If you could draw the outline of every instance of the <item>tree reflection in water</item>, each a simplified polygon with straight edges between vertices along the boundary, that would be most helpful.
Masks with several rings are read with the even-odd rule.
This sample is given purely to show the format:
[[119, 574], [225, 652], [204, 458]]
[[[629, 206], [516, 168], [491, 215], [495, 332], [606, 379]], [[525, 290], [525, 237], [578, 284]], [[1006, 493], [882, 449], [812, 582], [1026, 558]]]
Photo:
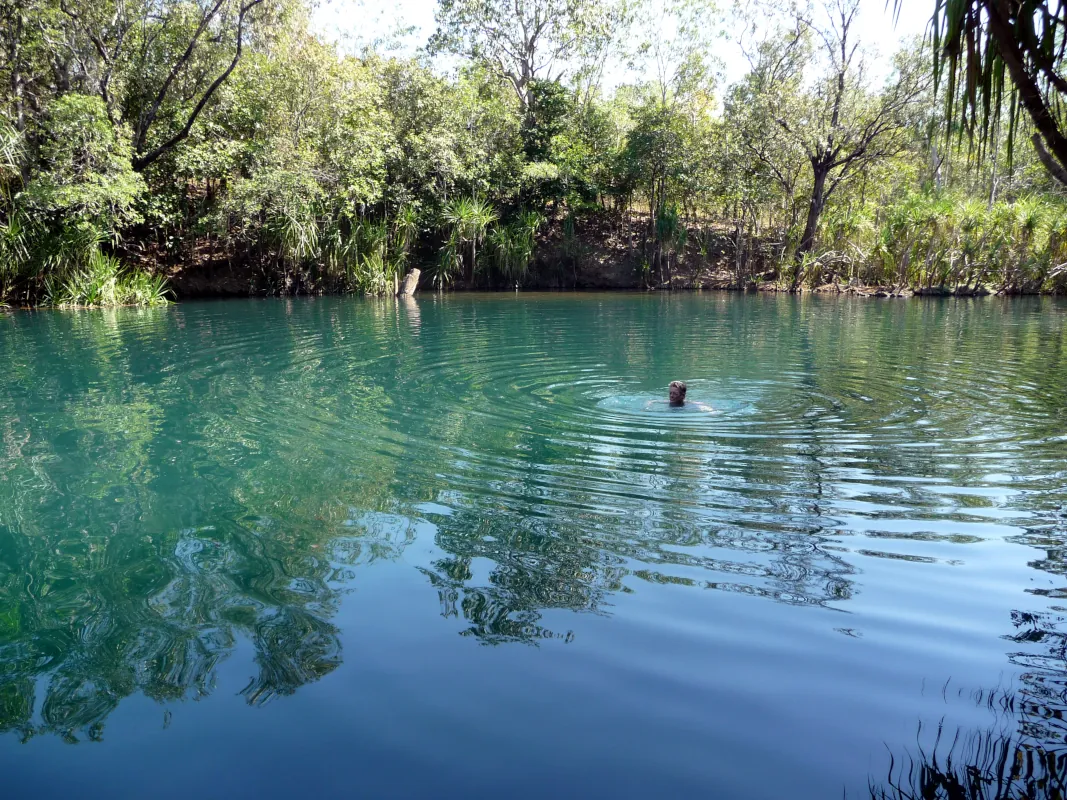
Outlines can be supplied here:
[[[987, 707], [996, 722], [988, 728], [947, 731], [940, 724], [919, 726], [916, 745], [907, 751], [892, 747], [887, 777], [871, 784], [872, 800], [1062, 800], [1067, 797], [1067, 617], [1064, 613], [1015, 611], [1011, 615], [1012, 632], [1004, 637], [1016, 647], [1007, 654], [1010, 662], [1019, 669], [1018, 685], [1006, 690], [979, 690], [970, 697], [976, 704]], [[1019, 541], [1045, 551], [1047, 557], [1030, 562], [1030, 566], [1067, 580], [1067, 528], [1057, 521], [1048, 527], [1028, 529]], [[1067, 596], [1066, 587], [1051, 590], [1057, 596]], [[1050, 590], [1036, 589], [1030, 593], [1048, 596]]]
[[[255, 645], [258, 673], [242, 693], [251, 704], [261, 704], [278, 694], [287, 694], [335, 669], [341, 658], [337, 630], [326, 620], [337, 595], [325, 587], [322, 574], [310, 576], [300, 588], [262, 581], [257, 590], [234, 579], [235, 574], [253, 574], [254, 551], [248, 531], [182, 531], [175, 540], [155, 542], [145, 535], [135, 549], [118, 553], [105, 542], [86, 541], [86, 552], [102, 548], [97, 568], [77, 576], [64, 557], [68, 543], [17, 540], [9, 528], [0, 528], [5, 577], [22, 576], [25, 589], [12, 598], [13, 581], [5, 580], [3, 635], [0, 657], [5, 679], [0, 686], [0, 730], [16, 730], [24, 737], [50, 731], [75, 741], [79, 731], [89, 739], [98, 738], [105, 718], [123, 698], [137, 691], [154, 700], [196, 699], [211, 692], [218, 663], [232, 653], [237, 636], [247, 636]], [[271, 562], [260, 554], [260, 573]]]
[[[0, 339], [0, 448], [0, 729], [26, 737], [51, 732], [71, 739], [100, 739], [106, 717], [136, 692], [162, 703], [201, 698], [213, 692], [222, 663], [248, 642], [257, 666], [240, 696], [257, 706], [326, 676], [342, 662], [340, 603], [366, 569], [410, 554], [440, 604], [425, 602], [424, 617], [482, 644], [571, 642], [580, 626], [576, 614], [610, 615], [622, 595], [668, 584], [690, 591], [745, 594], [800, 608], [845, 607], [859, 594], [858, 565], [871, 557], [934, 559], [900, 549], [937, 540], [940, 521], [981, 524], [976, 514], [1005, 501], [931, 489], [969, 487], [989, 472], [989, 443], [970, 436], [981, 425], [1031, 442], [1061, 434], [1051, 421], [1062, 404], [1062, 368], [1040, 313], [1000, 328], [971, 305], [848, 306], [829, 323], [790, 300], [724, 303], [709, 332], [671, 298], [661, 305], [599, 303], [569, 317], [552, 304], [303, 302], [131, 313], [16, 317]], [[899, 751], [882, 793], [966, 790], [968, 776], [1021, 760], [1034, 780], [1057, 765], [1066, 687], [1061, 618], [1019, 611], [1012, 636], [1024, 677], [1002, 714], [1017, 721], [1005, 750], [992, 735], [967, 733], [909, 758]], [[633, 374], [701, 375], [700, 348], [713, 336], [724, 371], [758, 365], [758, 425], [739, 420], [725, 433], [641, 417], [622, 420], [593, 415], [597, 387]], [[1031, 364], [1019, 374], [1035, 387], [1018, 428], [1005, 432], [1002, 403], [975, 399], [973, 364]], [[1004, 470], [1032, 470], [1012, 487], [1040, 499], [1062, 456], [1062, 444], [1043, 449], [1002, 441]], [[1063, 527], [1033, 528], [1021, 543], [1047, 552], [1033, 567], [1064, 577]], [[960, 353], [987, 330], [1006, 331], [979, 353]], [[952, 460], [933, 448], [901, 446], [934, 437], [952, 443]], [[781, 316], [756, 314], [763, 302], [785, 303]]]
[[957, 731], [951, 736], [939, 728], [932, 744], [927, 750], [917, 746], [916, 752], [890, 761], [888, 777], [880, 785], [872, 785], [870, 793], [873, 800], [1059, 800], [1067, 795], [1067, 745], [1018, 738], [995, 729], [980, 731]]

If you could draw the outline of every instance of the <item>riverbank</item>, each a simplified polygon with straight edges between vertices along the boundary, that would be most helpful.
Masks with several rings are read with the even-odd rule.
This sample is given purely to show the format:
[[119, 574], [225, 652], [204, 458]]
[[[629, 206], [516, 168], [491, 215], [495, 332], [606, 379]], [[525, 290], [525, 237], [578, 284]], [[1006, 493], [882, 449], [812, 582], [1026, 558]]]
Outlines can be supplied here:
[[[431, 252], [418, 254], [410, 265], [421, 269], [420, 290], [529, 291], [573, 290], [678, 291], [704, 290], [844, 294], [868, 297], [959, 296], [1064, 294], [1067, 290], [1067, 276], [1041, 281], [1012, 279], [1011, 274], [994, 275], [987, 266], [958, 271], [956, 275], [938, 275], [933, 271], [901, 270], [903, 279], [892, 282], [865, 280], [886, 275], [885, 264], [866, 263], [862, 258], [846, 259], [833, 250], [810, 259], [800, 268], [792, 258], [783, 260], [783, 246], [774, 237], [745, 235], [724, 224], [711, 223], [688, 226], [684, 245], [671, 252], [646, 246], [647, 219], [639, 215], [617, 216], [606, 214], [587, 216], [571, 227], [556, 219], [540, 235], [526, 271], [516, 278], [506, 280], [489, 267], [479, 269], [472, 280], [459, 275], [443, 278]], [[175, 299], [191, 298], [344, 294], [335, 278], [312, 263], [301, 268], [278, 268], [276, 259], [254, 259], [213, 252], [203, 245], [189, 250], [189, 259], [164, 269], [147, 263], [145, 267], [164, 273]]]
[[373, 279], [314, 257], [294, 265], [271, 251], [257, 248], [239, 250], [207, 235], [169, 253], [145, 244], [133, 236], [107, 254], [97, 253], [84, 268], [62, 276], [41, 276], [4, 297], [9, 306], [92, 307], [159, 304], [166, 301], [206, 298], [360, 294], [393, 294], [405, 272], [420, 269], [420, 291], [685, 291], [702, 290], [836, 294], [889, 298], [920, 296], [1048, 295], [1067, 294], [1067, 266], [1050, 259], [1039, 270], [1033, 257], [1009, 261], [1009, 254], [992, 248], [981, 258], [960, 256], [953, 248], [927, 246], [922, 267], [906, 256], [896, 265], [891, 244], [867, 250], [852, 245], [798, 259], [774, 236], [740, 231], [726, 224], [698, 220], [687, 226], [672, 248], [650, 236], [648, 216], [603, 211], [582, 216], [548, 219], [532, 243], [524, 269], [507, 273], [500, 269], [491, 250], [483, 247], [474, 272], [442, 267], [442, 254], [431, 247], [414, 248], [402, 262], [380, 263]]

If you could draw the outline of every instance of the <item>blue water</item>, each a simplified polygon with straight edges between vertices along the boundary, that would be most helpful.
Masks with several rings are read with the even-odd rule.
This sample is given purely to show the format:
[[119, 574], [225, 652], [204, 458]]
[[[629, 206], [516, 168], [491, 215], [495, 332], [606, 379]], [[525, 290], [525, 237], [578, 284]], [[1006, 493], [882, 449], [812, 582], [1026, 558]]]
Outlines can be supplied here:
[[[1057, 300], [877, 300], [715, 295], [428, 295], [411, 302], [329, 299], [189, 303], [158, 310], [15, 313], [0, 317], [0, 758], [6, 797], [554, 796], [795, 798], [921, 796], [917, 781], [947, 797], [945, 775], [976, 775], [985, 797], [998, 796], [994, 778], [1050, 798], [1063, 776], [1067, 570], [1067, 303]], [[656, 405], [676, 378], [713, 411]]]

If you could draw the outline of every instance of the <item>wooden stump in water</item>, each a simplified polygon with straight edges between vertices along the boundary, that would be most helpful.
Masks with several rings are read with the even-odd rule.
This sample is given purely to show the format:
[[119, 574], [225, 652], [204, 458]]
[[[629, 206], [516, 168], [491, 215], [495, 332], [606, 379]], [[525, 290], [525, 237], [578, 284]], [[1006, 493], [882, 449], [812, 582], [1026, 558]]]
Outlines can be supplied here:
[[401, 296], [412, 296], [416, 290], [421, 272], [418, 268], [413, 268], [406, 275], [398, 293]]

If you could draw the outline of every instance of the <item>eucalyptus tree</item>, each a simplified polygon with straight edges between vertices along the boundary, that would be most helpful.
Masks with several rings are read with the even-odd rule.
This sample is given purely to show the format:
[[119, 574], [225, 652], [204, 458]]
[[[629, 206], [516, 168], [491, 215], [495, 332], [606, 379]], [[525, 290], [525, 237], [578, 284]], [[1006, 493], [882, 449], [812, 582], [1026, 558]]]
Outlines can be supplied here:
[[186, 139], [208, 104], [239, 64], [253, 27], [270, 13], [259, 14], [261, 5], [267, 7], [278, 0], [196, 0], [186, 3], [155, 3], [148, 0], [54, 0], [40, 0], [34, 14], [59, 41], [50, 43], [54, 50], [70, 49], [75, 61], [62, 67], [68, 74], [55, 77], [60, 90], [71, 74], [85, 92], [99, 95], [113, 124], [130, 127], [134, 170], [143, 171]]
[[731, 88], [724, 102], [724, 129], [721, 150], [725, 162], [719, 174], [730, 177], [730, 187], [724, 187], [724, 200], [740, 208], [732, 215], [739, 220], [754, 216], [753, 207], [767, 208], [780, 204], [785, 214], [784, 228], [791, 232], [798, 224], [800, 186], [809, 166], [804, 148], [777, 121], [781, 108], [802, 105], [804, 66], [811, 57], [811, 36], [802, 26], [791, 31], [768, 37], [746, 53], [750, 67], [749, 72]]
[[715, 102], [716, 62], [710, 54], [720, 24], [714, 4], [705, 0], [649, 0], [637, 9], [634, 30], [638, 42], [631, 64], [644, 70], [650, 79], [626, 93], [630, 97], [628, 126], [617, 161], [616, 185], [625, 194], [635, 193], [649, 203], [645, 240], [648, 267], [657, 269], [661, 283], [669, 280], [669, 257], [686, 237], [686, 221], [691, 221], [710, 170], [711, 131]]
[[56, 83], [68, 82], [70, 57], [63, 54], [58, 46], [49, 46], [52, 35], [48, 17], [53, 8], [37, 0], [4, 0], [0, 5], [0, 30], [3, 34], [0, 50], [0, 93], [12, 126], [17, 133], [25, 132], [47, 98], [53, 94]]
[[511, 84], [524, 115], [529, 108], [531, 82], [558, 79], [568, 68], [577, 69], [581, 64], [598, 60], [624, 22], [627, 12], [624, 0], [441, 0], [436, 13], [437, 29], [430, 42], [431, 50], [451, 52], [472, 60], [490, 63]]
[[630, 58], [631, 66], [644, 71], [658, 95], [662, 107], [677, 103], [701, 105], [701, 98], [710, 95], [716, 84], [716, 73], [722, 65], [714, 55], [716, 40], [722, 36], [723, 21], [714, 0], [644, 0], [635, 7], [633, 28], [636, 47]]
[[[810, 182], [805, 223], [796, 252], [799, 260], [813, 249], [820, 219], [828, 201], [843, 183], [864, 171], [870, 165], [904, 152], [910, 140], [909, 113], [928, 85], [928, 76], [914, 68], [914, 60], [897, 57], [893, 74], [881, 90], [872, 91], [854, 29], [859, 0], [829, 0], [823, 24], [798, 16], [795, 28], [786, 39], [771, 71], [771, 78], [760, 86], [765, 95], [760, 101], [779, 130], [787, 149], [799, 149], [807, 163]], [[797, 54], [810, 41], [819, 57], [820, 72], [809, 78], [808, 69], [816, 60], [805, 53]], [[773, 155], [762, 156], [773, 167]], [[801, 276], [797, 270], [794, 288]]]
[[[225, 254], [280, 268], [282, 286], [295, 288], [324, 276], [336, 287], [363, 265], [369, 249], [363, 215], [383, 201], [387, 177], [387, 151], [392, 142], [389, 116], [384, 106], [382, 87], [372, 69], [360, 59], [344, 56], [314, 38], [299, 23], [276, 31], [274, 53], [250, 53], [246, 66], [223, 93], [207, 124], [192, 136], [188, 147], [174, 159], [179, 177], [193, 187], [217, 184], [218, 198], [206, 197], [205, 214], [218, 222], [213, 228], [229, 247]], [[220, 144], [222, 130], [230, 135]]]

